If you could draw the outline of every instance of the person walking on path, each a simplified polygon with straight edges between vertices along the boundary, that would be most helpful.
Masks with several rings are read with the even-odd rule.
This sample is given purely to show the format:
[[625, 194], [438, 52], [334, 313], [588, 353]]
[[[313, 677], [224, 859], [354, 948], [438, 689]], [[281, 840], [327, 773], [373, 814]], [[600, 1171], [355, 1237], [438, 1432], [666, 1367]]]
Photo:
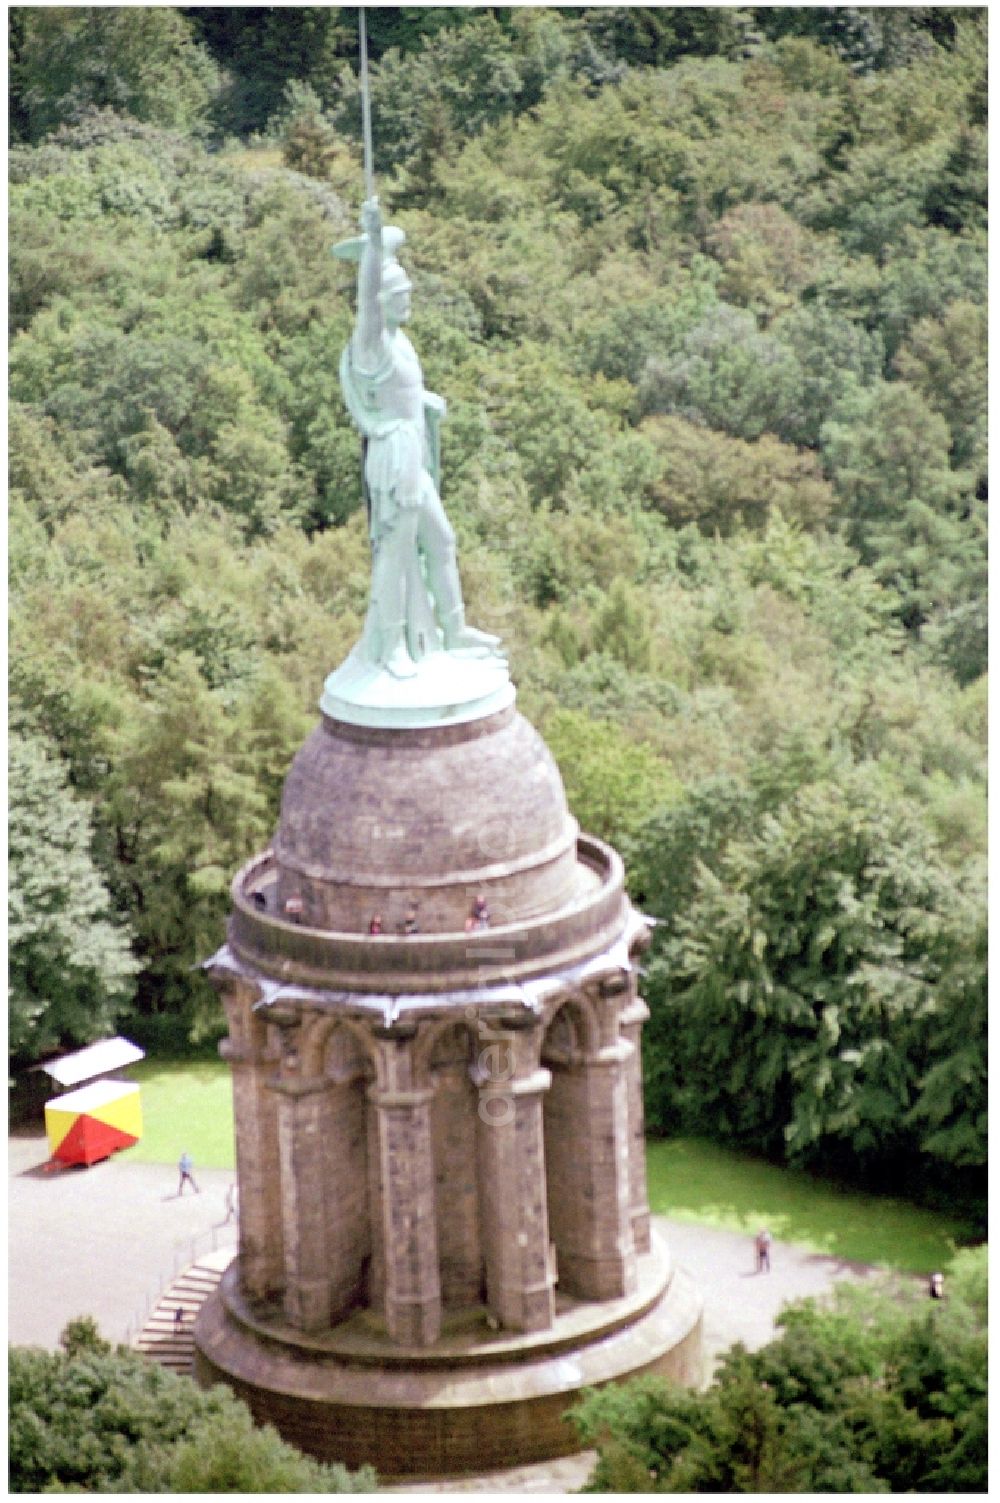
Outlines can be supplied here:
[[195, 1193], [200, 1193], [192, 1173], [193, 1163], [191, 1158], [186, 1149], [181, 1155], [178, 1165], [180, 1177], [178, 1192], [178, 1197], [182, 1194], [186, 1184], [190, 1184]]
[[772, 1240], [771, 1234], [767, 1228], [762, 1228], [758, 1233], [755, 1241], [756, 1263], [756, 1272], [761, 1273], [770, 1272], [770, 1251]]
[[236, 1184], [232, 1183], [228, 1188], [226, 1193], [225, 1202], [226, 1213], [223, 1225], [237, 1218], [237, 1197], [238, 1193]]

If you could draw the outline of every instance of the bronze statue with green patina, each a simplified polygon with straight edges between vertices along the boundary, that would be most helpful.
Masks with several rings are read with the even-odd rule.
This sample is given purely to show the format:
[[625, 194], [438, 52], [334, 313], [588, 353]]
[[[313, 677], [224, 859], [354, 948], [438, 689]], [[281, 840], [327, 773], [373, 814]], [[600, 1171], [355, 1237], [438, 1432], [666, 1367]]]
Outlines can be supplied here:
[[455, 538], [440, 498], [440, 425], [447, 409], [443, 398], [425, 389], [420, 362], [402, 327], [410, 315], [411, 283], [397, 256], [406, 238], [401, 228], [384, 224], [375, 188], [364, 10], [359, 13], [360, 72], [365, 188], [360, 234], [333, 247], [334, 255], [357, 266], [357, 312], [355, 328], [340, 361], [340, 379], [346, 405], [363, 438], [364, 478], [372, 553], [371, 597], [361, 637], [344, 660], [325, 680], [319, 707], [334, 721], [379, 728], [404, 730], [458, 724], [498, 713], [514, 703], [515, 692], [498, 638], [468, 626], [456, 559]]
[[438, 651], [487, 656], [495, 654], [499, 639], [467, 625], [457, 566], [454, 533], [445, 514], [439, 494], [440, 423], [447, 409], [443, 398], [425, 389], [419, 358], [401, 326], [410, 316], [411, 283], [395, 255], [406, 236], [395, 226], [383, 226], [378, 198], [371, 196], [362, 207], [362, 236], [335, 246], [335, 255], [358, 263], [357, 317], [354, 332], [341, 360], [340, 379], [348, 410], [366, 441], [365, 480], [369, 497], [373, 563], [371, 599], [361, 645], [362, 653], [397, 678], [413, 677], [422, 658]]

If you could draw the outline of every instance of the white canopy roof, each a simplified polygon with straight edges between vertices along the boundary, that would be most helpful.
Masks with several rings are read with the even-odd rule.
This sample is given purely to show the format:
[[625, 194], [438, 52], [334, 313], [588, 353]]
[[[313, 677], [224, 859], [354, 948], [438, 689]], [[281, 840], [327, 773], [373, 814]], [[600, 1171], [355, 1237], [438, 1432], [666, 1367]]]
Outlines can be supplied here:
[[56, 1096], [46, 1103], [46, 1112], [56, 1112], [91, 1113], [112, 1102], [133, 1095], [138, 1097], [139, 1087], [137, 1083], [109, 1080], [97, 1080], [74, 1091]]
[[144, 1058], [144, 1050], [122, 1037], [102, 1041], [43, 1065], [42, 1069], [60, 1085], [70, 1086], [120, 1068]]

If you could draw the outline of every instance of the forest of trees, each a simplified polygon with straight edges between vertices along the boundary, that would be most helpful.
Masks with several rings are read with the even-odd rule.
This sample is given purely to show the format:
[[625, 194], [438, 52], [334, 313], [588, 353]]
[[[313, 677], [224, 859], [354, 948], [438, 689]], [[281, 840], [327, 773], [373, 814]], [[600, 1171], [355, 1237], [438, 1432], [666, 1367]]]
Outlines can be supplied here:
[[[646, 966], [648, 1127], [713, 1134], [772, 1156], [901, 1188], [978, 1192], [986, 1155], [986, 12], [976, 8], [401, 9], [370, 12], [377, 187], [406, 242], [415, 288], [412, 334], [430, 386], [448, 396], [443, 482], [472, 620], [504, 635], [522, 708], [553, 748], [580, 824], [624, 850], [633, 900], [660, 921]], [[271, 838], [286, 767], [316, 719], [320, 687], [358, 635], [369, 585], [357, 442], [340, 398], [336, 366], [353, 317], [353, 278], [329, 248], [355, 230], [362, 193], [355, 10], [332, 8], [12, 8], [10, 14], [10, 1038], [14, 1067], [119, 1026], [165, 1050], [212, 1043], [223, 1021], [197, 965], [222, 942], [231, 873]]]

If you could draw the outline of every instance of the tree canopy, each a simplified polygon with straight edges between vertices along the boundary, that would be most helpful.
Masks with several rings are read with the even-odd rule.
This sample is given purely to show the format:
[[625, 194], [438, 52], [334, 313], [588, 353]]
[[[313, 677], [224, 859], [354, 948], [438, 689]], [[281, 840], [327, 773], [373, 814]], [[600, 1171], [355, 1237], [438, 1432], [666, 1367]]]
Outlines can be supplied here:
[[958, 1255], [944, 1301], [929, 1307], [925, 1292], [892, 1284], [880, 1289], [838, 1285], [832, 1305], [808, 1300], [783, 1310], [777, 1338], [753, 1354], [738, 1344], [725, 1353], [710, 1387], [700, 1394], [680, 1389], [659, 1378], [642, 1378], [590, 1394], [571, 1412], [582, 1443], [598, 1448], [599, 1459], [584, 1491], [630, 1493], [890, 1493], [985, 1492], [987, 1487], [987, 1417], [986, 1250]]
[[212, 1493], [361, 1493], [375, 1491], [375, 1475], [369, 1467], [353, 1473], [338, 1464], [322, 1465], [282, 1441], [272, 1426], [255, 1427], [246, 1406], [222, 1385], [202, 1391], [191, 1378], [168, 1371], [139, 1354], [104, 1342], [89, 1316], [70, 1322], [63, 1332], [60, 1352], [15, 1347], [10, 1349], [8, 1446], [11, 1492]]
[[[442, 478], [472, 616], [505, 636], [522, 709], [552, 743], [578, 816], [625, 849], [633, 897], [660, 920], [649, 965], [648, 1120], [657, 1129], [690, 1124], [820, 1165], [881, 1165], [904, 1153], [912, 1177], [978, 1173], [984, 1149], [985, 557], [985, 13], [981, 8], [399, 8], [370, 12], [378, 189], [406, 240], [415, 285], [413, 335], [430, 386], [448, 396]], [[369, 583], [356, 439], [338, 393], [337, 362], [354, 315], [352, 277], [329, 247], [355, 231], [361, 191], [354, 12], [319, 7], [15, 8], [11, 11], [10, 504], [11, 687], [22, 803], [11, 900], [36, 979], [16, 984], [19, 1049], [74, 1037], [81, 1012], [210, 1038], [222, 1029], [218, 1004], [195, 966], [221, 941], [231, 873], [271, 837], [284, 771], [315, 718], [318, 688], [358, 635]], [[34, 871], [58, 849], [59, 956], [81, 961], [72, 986], [43, 983]]]

